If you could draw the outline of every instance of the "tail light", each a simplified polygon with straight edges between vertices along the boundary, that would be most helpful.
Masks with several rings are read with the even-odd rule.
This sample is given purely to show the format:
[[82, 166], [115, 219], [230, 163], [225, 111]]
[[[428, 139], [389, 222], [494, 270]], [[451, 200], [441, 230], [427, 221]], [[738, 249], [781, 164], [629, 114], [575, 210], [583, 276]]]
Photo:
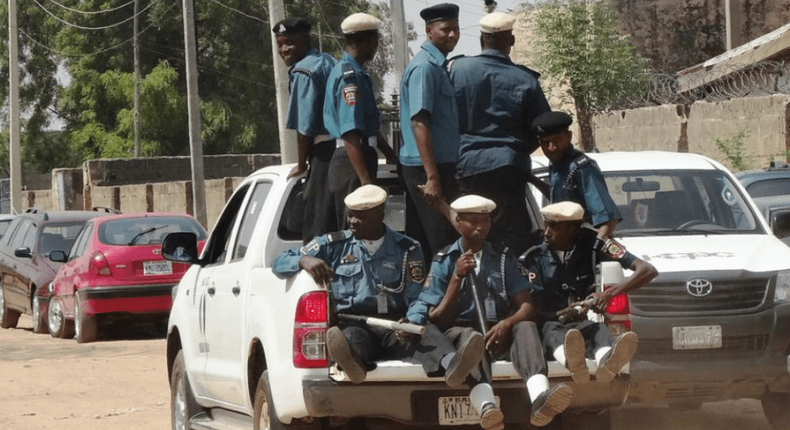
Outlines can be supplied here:
[[92, 275], [97, 276], [112, 276], [109, 263], [104, 254], [98, 251], [96, 251], [91, 257], [89, 265], [89, 270]]
[[627, 294], [623, 293], [610, 298], [605, 309], [606, 322], [613, 335], [616, 336], [626, 331], [630, 331], [631, 329], [630, 306]]
[[328, 325], [328, 299], [326, 291], [315, 291], [303, 295], [297, 304], [294, 327], [293, 361], [296, 368], [313, 368], [328, 367], [328, 362], [326, 344], [326, 332]]

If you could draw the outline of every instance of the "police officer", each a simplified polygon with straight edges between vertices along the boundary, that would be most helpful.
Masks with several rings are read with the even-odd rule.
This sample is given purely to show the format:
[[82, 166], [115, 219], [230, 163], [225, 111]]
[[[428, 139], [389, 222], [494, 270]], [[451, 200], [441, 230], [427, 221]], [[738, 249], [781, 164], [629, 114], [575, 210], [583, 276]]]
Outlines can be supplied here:
[[378, 145], [382, 150], [389, 149], [379, 131], [379, 112], [377, 107], [371, 77], [363, 70], [363, 65], [374, 58], [378, 46], [381, 21], [376, 17], [363, 13], [356, 13], [347, 17], [341, 24], [341, 29], [346, 39], [346, 45], [341, 59], [332, 70], [328, 79], [323, 111], [324, 122], [330, 134], [336, 141], [336, 149], [332, 157], [329, 170], [329, 188], [334, 204], [334, 216], [337, 230], [345, 228], [345, 214], [344, 197], [361, 185], [371, 184], [375, 181], [377, 170], [377, 154], [371, 143]]
[[336, 61], [330, 55], [318, 52], [312, 45], [310, 35], [311, 23], [301, 16], [283, 19], [271, 28], [275, 35], [279, 54], [289, 68], [289, 88], [290, 94], [286, 119], [286, 128], [297, 131], [298, 162], [287, 177], [297, 176], [307, 171], [303, 192], [305, 206], [302, 227], [302, 239], [305, 244], [314, 237], [337, 229], [336, 222], [330, 222], [333, 218], [325, 215], [333, 206], [327, 183], [329, 164], [335, 148], [335, 143], [324, 126], [323, 115], [323, 107], [327, 78]]
[[573, 121], [569, 115], [563, 112], [547, 112], [534, 120], [532, 124], [543, 152], [550, 161], [549, 178], [549, 187], [541, 186], [541, 191], [548, 196], [550, 202], [555, 203], [568, 200], [580, 204], [584, 210], [585, 220], [597, 229], [599, 241], [596, 242], [599, 250], [605, 240], [611, 236], [622, 217], [618, 208], [611, 197], [602, 174], [596, 163], [583, 153], [575, 149], [571, 143], [572, 133], [569, 128]]
[[443, 3], [423, 9], [420, 14], [425, 21], [427, 38], [404, 72], [401, 84], [400, 117], [403, 140], [399, 155], [402, 177], [407, 190], [407, 206], [406, 233], [412, 237], [425, 238], [422, 246], [429, 256], [454, 240], [457, 236], [452, 227], [439, 211], [431, 205], [444, 198], [451, 200], [458, 196], [455, 165], [457, 161], [459, 144], [458, 113], [451, 83], [445, 68], [446, 57], [456, 46], [460, 33], [458, 22], [459, 7], [455, 4]]
[[[318, 237], [300, 249], [292, 249], [284, 252], [273, 262], [273, 271], [280, 279], [292, 276], [301, 269], [306, 270], [318, 284], [328, 286], [332, 294], [334, 309], [337, 313], [367, 316], [398, 320], [404, 317], [408, 306], [420, 293], [424, 276], [424, 261], [419, 243], [390, 229], [383, 223], [387, 193], [380, 187], [366, 184], [345, 197], [350, 229]], [[471, 339], [457, 349], [435, 326], [427, 325], [423, 335], [411, 342], [401, 341], [395, 331], [342, 320], [327, 331], [327, 345], [332, 358], [354, 383], [363, 382], [376, 359], [403, 359], [420, 363], [429, 376], [444, 376], [449, 386], [459, 386], [480, 359], [483, 349], [482, 335]]]
[[481, 416], [481, 426], [485, 429], [502, 429], [504, 416], [495, 402], [491, 381], [491, 360], [509, 358], [525, 382], [532, 403], [531, 424], [535, 426], [545, 426], [568, 406], [572, 398], [572, 391], [569, 385], [558, 384], [550, 390], [546, 364], [536, 323], [530, 320], [535, 317], [526, 279], [520, 275], [517, 261], [504, 250], [496, 250], [486, 239], [491, 227], [491, 212], [497, 207], [493, 201], [476, 195], [467, 195], [454, 201], [450, 206], [455, 213], [454, 223], [461, 234], [461, 238], [436, 254], [424, 290], [410, 308], [406, 318], [418, 324], [430, 320], [444, 330], [447, 336], [457, 342], [481, 331], [485, 333], [486, 347], [488, 354], [470, 375], [469, 383], [472, 388], [470, 400]]
[[513, 15], [493, 11], [479, 21], [482, 52], [479, 56], [450, 59], [449, 71], [459, 109], [460, 150], [457, 168], [461, 193], [482, 195], [495, 201], [499, 210], [494, 216], [489, 241], [502, 242], [518, 256], [538, 240], [530, 237], [531, 229], [524, 195], [531, 172], [530, 154], [538, 147], [531, 126], [533, 120], [550, 109], [538, 80], [539, 73], [510, 61], [509, 55], [515, 41], [512, 30], [515, 20]]
[[[586, 356], [597, 361], [596, 380], [606, 382], [610, 381], [630, 359], [636, 351], [638, 338], [634, 332], [628, 331], [614, 339], [605, 325], [587, 319], [587, 311], [591, 308], [600, 312], [612, 297], [627, 293], [648, 283], [657, 276], [657, 271], [652, 265], [627, 252], [623, 246], [609, 238], [601, 251], [594, 251], [596, 232], [587, 224], [583, 223], [584, 211], [580, 205], [573, 202], [566, 201], [545, 206], [541, 211], [545, 222], [544, 243], [529, 250], [520, 259], [531, 284], [532, 293], [540, 318], [545, 349], [555, 360], [569, 369], [575, 383], [586, 383], [589, 379], [589, 371], [586, 365]], [[600, 261], [616, 261], [623, 267], [633, 271], [632, 275], [602, 291], [596, 291], [596, 264]]]

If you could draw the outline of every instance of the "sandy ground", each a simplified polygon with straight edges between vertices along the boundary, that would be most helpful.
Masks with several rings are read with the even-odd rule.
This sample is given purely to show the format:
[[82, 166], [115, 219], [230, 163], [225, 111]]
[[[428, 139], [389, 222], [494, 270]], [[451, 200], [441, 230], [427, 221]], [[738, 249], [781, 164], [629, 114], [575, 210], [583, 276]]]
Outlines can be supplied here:
[[[17, 329], [0, 330], [0, 430], [43, 430], [48, 429], [71, 430], [165, 430], [170, 428], [169, 413], [169, 390], [166, 373], [164, 339], [155, 337], [152, 326], [144, 326], [100, 338], [98, 342], [82, 345], [73, 340], [55, 339], [48, 335], [32, 334], [30, 317], [22, 316]], [[690, 412], [673, 411], [663, 406], [629, 406], [612, 411], [613, 428], [619, 430], [771, 430], [757, 400], [741, 400], [702, 405], [702, 410]]]

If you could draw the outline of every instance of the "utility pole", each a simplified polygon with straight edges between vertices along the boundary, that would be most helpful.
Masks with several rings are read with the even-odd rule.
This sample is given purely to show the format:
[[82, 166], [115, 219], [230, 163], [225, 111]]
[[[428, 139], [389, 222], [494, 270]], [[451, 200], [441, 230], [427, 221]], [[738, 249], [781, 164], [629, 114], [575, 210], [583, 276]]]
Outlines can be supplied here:
[[[287, 67], [279, 57], [276, 39], [270, 31], [271, 37], [272, 53], [277, 106], [279, 135], [280, 142], [281, 164], [289, 163], [297, 161], [297, 146], [295, 133], [289, 133], [286, 129], [286, 114], [289, 97], [288, 88], [288, 74]], [[269, 0], [269, 22], [272, 25], [285, 18], [284, 9], [282, 0]]]
[[10, 145], [9, 149], [10, 167], [10, 199], [11, 213], [19, 213], [21, 209], [21, 170], [20, 147], [20, 123], [19, 90], [18, 45], [18, 34], [16, 0], [9, 0], [8, 12], [9, 16], [9, 87], [9, 109]]
[[134, 108], [133, 117], [134, 139], [134, 157], [139, 157], [141, 152], [140, 143], [140, 121], [139, 117], [140, 89], [140, 82], [141, 76], [139, 54], [138, 31], [138, 20], [139, 0], [134, 0], [133, 38], [134, 70]]
[[196, 59], [196, 42], [194, 28], [194, 9], [192, 0], [183, 0], [183, 13], [185, 48], [189, 129], [191, 160], [193, 203], [193, 215], [204, 227], [208, 228], [207, 223], [202, 145], [198, 88], [198, 73]]
[[725, 39], [726, 50], [728, 51], [733, 48], [732, 39], [732, 21], [731, 0], [724, 0], [725, 8], [725, 33], [726, 41]]
[[407, 40], [403, 0], [391, 0], [390, 5], [392, 20], [393, 43], [395, 66], [395, 87], [394, 92], [397, 94], [400, 88], [400, 83], [407, 64]]

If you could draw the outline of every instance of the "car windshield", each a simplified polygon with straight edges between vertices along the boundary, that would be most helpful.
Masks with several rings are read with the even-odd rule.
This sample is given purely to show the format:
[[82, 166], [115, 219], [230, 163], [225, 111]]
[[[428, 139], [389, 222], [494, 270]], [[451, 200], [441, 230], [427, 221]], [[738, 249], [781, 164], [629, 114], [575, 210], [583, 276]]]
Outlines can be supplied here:
[[673, 234], [699, 234], [764, 233], [753, 212], [729, 177], [719, 171], [677, 171], [605, 172], [604, 176], [611, 195], [620, 209], [623, 220], [617, 227], [618, 235], [627, 236]]
[[126, 218], [109, 221], [100, 224], [98, 234], [100, 242], [109, 245], [119, 245], [123, 246], [160, 244], [167, 234], [178, 232], [190, 232], [196, 234], [199, 240], [205, 239], [205, 233], [198, 223], [191, 218], [177, 217], [141, 217], [137, 218]]
[[755, 182], [746, 187], [748, 192], [753, 198], [774, 196], [781, 195], [786, 195], [790, 194], [790, 177], [786, 178], [768, 179]]
[[42, 256], [48, 256], [50, 252], [58, 250], [68, 252], [72, 245], [77, 235], [84, 225], [86, 221], [78, 221], [80, 222], [49, 224], [44, 225], [39, 240], [38, 249], [37, 253]]

